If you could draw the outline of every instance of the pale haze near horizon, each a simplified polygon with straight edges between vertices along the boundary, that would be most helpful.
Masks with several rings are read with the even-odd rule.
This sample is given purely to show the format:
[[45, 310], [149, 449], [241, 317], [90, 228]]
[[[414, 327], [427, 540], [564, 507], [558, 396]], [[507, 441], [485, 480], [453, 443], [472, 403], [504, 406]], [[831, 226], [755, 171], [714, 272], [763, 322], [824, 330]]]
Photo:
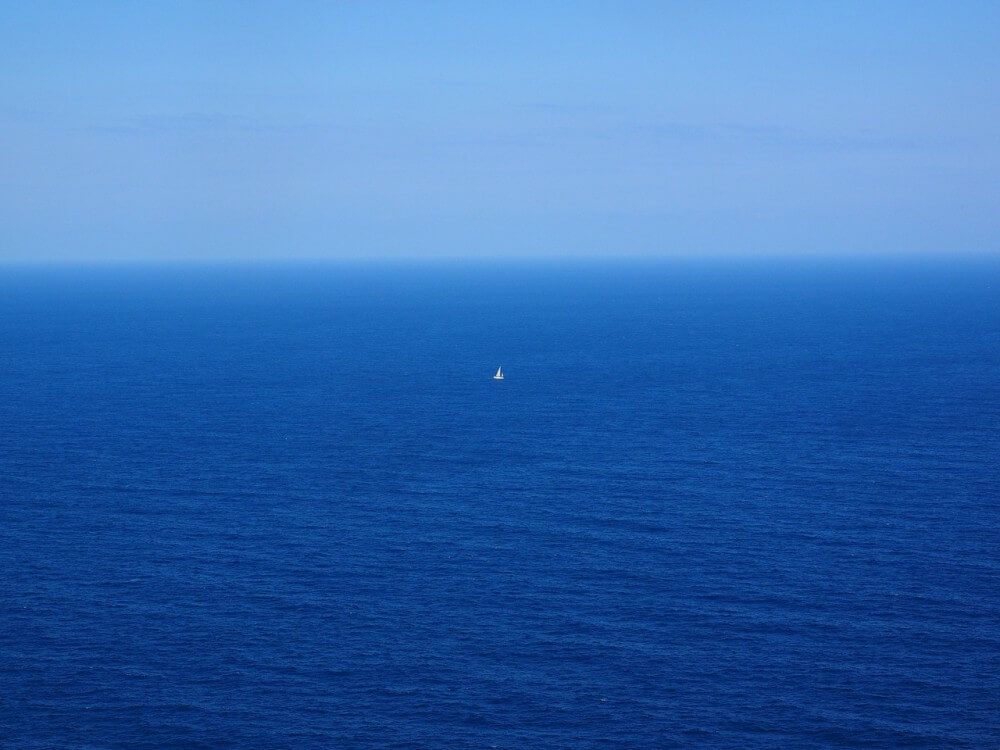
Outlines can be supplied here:
[[996, 3], [312, 3], [31, 3], [7, 4], [0, 13], [0, 261], [206, 260], [223, 259], [641, 256], [701, 255], [998, 253], [1000, 240], [1000, 5]]

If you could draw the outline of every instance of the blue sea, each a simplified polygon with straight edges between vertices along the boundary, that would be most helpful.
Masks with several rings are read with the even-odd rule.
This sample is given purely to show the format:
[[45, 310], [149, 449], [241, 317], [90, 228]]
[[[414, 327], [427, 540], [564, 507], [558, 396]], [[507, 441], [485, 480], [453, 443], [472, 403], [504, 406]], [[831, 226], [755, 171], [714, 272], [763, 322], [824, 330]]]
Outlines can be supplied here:
[[840, 260], [108, 266], [0, 268], [0, 748], [996, 748], [1000, 734], [1000, 260], [882, 260]]

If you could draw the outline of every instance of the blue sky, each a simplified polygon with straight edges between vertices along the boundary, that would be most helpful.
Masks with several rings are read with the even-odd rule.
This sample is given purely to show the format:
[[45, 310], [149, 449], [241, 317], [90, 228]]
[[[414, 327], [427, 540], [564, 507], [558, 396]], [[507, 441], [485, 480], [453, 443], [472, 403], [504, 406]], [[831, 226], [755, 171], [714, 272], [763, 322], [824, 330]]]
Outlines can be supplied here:
[[1000, 252], [1000, 3], [470, 2], [238, 2], [88, 3], [31, 1], [0, 8], [0, 260], [565, 256]]

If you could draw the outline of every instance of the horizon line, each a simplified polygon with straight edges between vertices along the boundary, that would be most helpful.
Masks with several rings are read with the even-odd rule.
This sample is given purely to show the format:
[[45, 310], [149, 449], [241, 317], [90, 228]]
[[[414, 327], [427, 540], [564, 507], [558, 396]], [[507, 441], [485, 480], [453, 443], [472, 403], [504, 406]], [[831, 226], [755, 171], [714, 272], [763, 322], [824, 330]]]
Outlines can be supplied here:
[[435, 265], [457, 263], [484, 264], [617, 263], [630, 264], [711, 261], [742, 261], [812, 260], [821, 261], [896, 260], [1000, 260], [1000, 250], [904, 251], [813, 251], [721, 252], [586, 254], [535, 254], [431, 255], [409, 254], [354, 255], [226, 256], [111, 256], [74, 258], [52, 257], [32, 258], [28, 257], [0, 258], [0, 268], [172, 266], [263, 266], [286, 265]]

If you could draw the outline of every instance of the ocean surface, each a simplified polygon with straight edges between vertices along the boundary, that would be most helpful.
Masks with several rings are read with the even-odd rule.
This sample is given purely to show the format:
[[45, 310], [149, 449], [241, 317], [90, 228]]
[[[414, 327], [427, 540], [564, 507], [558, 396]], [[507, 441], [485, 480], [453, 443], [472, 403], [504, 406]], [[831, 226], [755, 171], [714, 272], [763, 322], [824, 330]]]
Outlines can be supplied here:
[[653, 263], [197, 266], [0, 268], [0, 748], [997, 748], [1000, 734], [1000, 260], [680, 261]]

